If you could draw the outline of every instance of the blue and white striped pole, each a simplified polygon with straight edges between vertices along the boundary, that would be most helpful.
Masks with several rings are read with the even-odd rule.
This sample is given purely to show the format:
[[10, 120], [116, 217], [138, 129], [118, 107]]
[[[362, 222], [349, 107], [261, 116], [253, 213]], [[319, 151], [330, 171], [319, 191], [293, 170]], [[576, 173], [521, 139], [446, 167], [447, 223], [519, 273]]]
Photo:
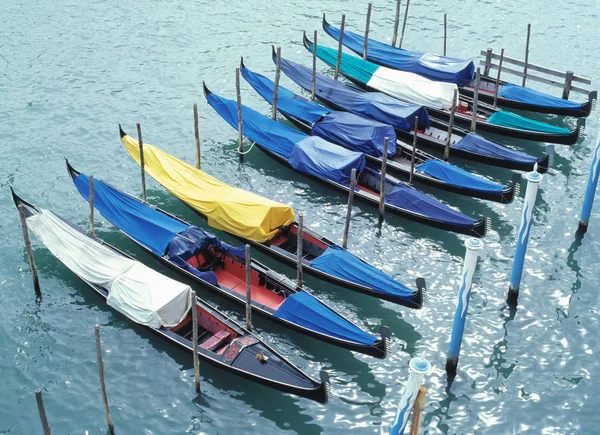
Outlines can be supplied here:
[[587, 231], [595, 194], [600, 173], [600, 130], [599, 130], [595, 151], [593, 157], [588, 180], [578, 228], [578, 232], [581, 236]]
[[432, 367], [428, 360], [421, 357], [411, 358], [409, 365], [409, 376], [400, 401], [398, 405], [396, 416], [390, 430], [389, 435], [399, 435], [403, 434], [419, 390], [423, 382], [424, 376], [430, 373]]
[[471, 238], [465, 241], [466, 251], [462, 271], [462, 275], [461, 284], [458, 293], [458, 300], [453, 323], [451, 339], [446, 362], [446, 370], [449, 375], [455, 375], [464, 331], [469, 302], [469, 299], [472, 286], [472, 280], [477, 264], [479, 253], [485, 246], [481, 240], [475, 238]]
[[507, 302], [511, 305], [516, 305], [517, 301], [524, 263], [532, 221], [532, 216], [537, 196], [539, 185], [543, 178], [538, 172], [534, 171], [524, 175], [528, 182], [526, 190], [519, 231], [511, 276]]

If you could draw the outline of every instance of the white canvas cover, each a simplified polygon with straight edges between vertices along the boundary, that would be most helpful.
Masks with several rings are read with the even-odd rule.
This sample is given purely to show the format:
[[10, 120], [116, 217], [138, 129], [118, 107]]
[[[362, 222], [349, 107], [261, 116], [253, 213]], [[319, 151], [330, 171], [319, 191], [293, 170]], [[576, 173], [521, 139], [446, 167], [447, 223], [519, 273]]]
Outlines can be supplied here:
[[404, 101], [434, 108], [450, 110], [452, 106], [453, 91], [456, 90], [458, 100], [458, 89], [457, 84], [433, 81], [413, 73], [396, 70], [384, 67], [379, 67], [368, 82], [368, 86]]
[[70, 226], [48, 210], [41, 210], [40, 214], [27, 218], [28, 227], [53, 254], [57, 258], [76, 274], [87, 281], [107, 289], [109, 293], [107, 303], [137, 323], [157, 328], [174, 326], [181, 322], [191, 308], [193, 294], [190, 287], [166, 277], [136, 261], [124, 257], [88, 237]]

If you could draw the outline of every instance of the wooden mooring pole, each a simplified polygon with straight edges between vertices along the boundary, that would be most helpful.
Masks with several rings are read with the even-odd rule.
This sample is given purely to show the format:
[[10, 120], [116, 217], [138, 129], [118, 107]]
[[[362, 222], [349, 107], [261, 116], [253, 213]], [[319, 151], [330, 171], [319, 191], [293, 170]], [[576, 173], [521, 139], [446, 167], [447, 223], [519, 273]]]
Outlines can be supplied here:
[[386, 180], [387, 158], [389, 142], [389, 137], [384, 137], [384, 143], [382, 160], [381, 173], [380, 189], [379, 212], [379, 220], [381, 223], [384, 219], [385, 207], [385, 192]]
[[368, 39], [370, 23], [372, 7], [372, 3], [368, 3], [368, 7], [366, 20], [365, 31], [364, 40], [363, 55], [363, 59], [366, 60], [367, 59], [368, 43]]
[[391, 45], [393, 47], [396, 45], [398, 33], [399, 22], [399, 18], [401, 6], [401, 0], [397, 0], [396, 3], [396, 9], [394, 25], [393, 34]]
[[[341, 24], [340, 29], [340, 34], [338, 44], [338, 49], [337, 56], [336, 65], [334, 73], [334, 80], [338, 80], [339, 73], [340, 69], [340, 65], [341, 61], [343, 44], [342, 43], [344, 35], [345, 19], [345, 14], [342, 14]], [[314, 44], [312, 49], [316, 51], [316, 47]]]
[[504, 57], [504, 48], [502, 48], [501, 51], [499, 63], [497, 76], [496, 81], [496, 86], [494, 92], [494, 99], [493, 106], [497, 108], [497, 101], [500, 84], [500, 80], [502, 68], [502, 65]]
[[197, 393], [200, 393], [200, 367], [198, 351], [199, 340], [198, 333], [198, 317], [196, 299], [195, 294], [192, 290], [192, 304], [191, 309], [193, 328], [193, 361], [194, 371], [195, 389]]
[[402, 48], [403, 39], [404, 37], [405, 29], [408, 13], [409, 8], [410, 0], [407, 0], [407, 2], [405, 10], [405, 14], [403, 20], [403, 24], [402, 28], [400, 41], [399, 44], [399, 48]]
[[108, 404], [108, 400], [107, 396], [104, 375], [104, 368], [103, 361], [100, 338], [100, 328], [99, 324], [96, 324], [95, 327], [96, 351], [98, 362], [99, 379], [100, 383], [103, 404], [106, 418], [109, 429], [111, 435], [114, 435], [114, 427], [111, 416]]
[[37, 270], [33, 255], [32, 247], [25, 215], [24, 206], [19, 203], [18, 208], [23, 235], [24, 242], [32, 276], [33, 284], [36, 295], [39, 298], [41, 298], [41, 293]]
[[244, 153], [243, 138], [243, 131], [242, 108], [241, 90], [240, 81], [240, 69], [238, 66], [236, 69], [236, 88], [237, 104], [238, 126], [238, 152], [240, 161], [242, 161]]
[[420, 386], [413, 408], [413, 413], [411, 421], [411, 425], [409, 435], [418, 435], [420, 427], [421, 420], [421, 416], [426, 404], [426, 387], [422, 385]]
[[94, 236], [95, 234], [94, 221], [94, 194], [95, 196], [94, 189], [94, 179], [93, 175], [90, 175], [89, 180], [89, 207], [90, 207], [89, 211], [90, 231], [90, 235]]
[[138, 140], [140, 156], [141, 178], [142, 186], [142, 196], [143, 202], [146, 202], [146, 191], [145, 168], [145, 164], [143, 144], [141, 125], [140, 123], [136, 123], [137, 130]]
[[196, 165], [197, 169], [201, 169], [201, 146], [199, 134], [199, 124], [197, 104], [195, 103], [193, 104], [194, 122], [194, 131], [196, 147]]
[[35, 393], [38, 410], [39, 413], [44, 435], [51, 435], [51, 428], [48, 422], [43, 400], [42, 392], [40, 388], [36, 388]]
[[475, 77], [474, 92], [474, 96], [472, 106], [472, 119], [470, 129], [471, 133], [476, 131], [477, 120], [478, 102], [479, 97], [480, 79], [480, 68], [478, 67], [476, 71]]
[[304, 226], [303, 219], [303, 213], [299, 213], [298, 225], [297, 242], [297, 283], [298, 287], [303, 287], [303, 224]]
[[447, 50], [447, 15], [448, 14], [444, 13], [444, 32], [443, 51], [443, 55], [446, 56]]
[[525, 52], [524, 68], [523, 75], [522, 84], [523, 88], [526, 84], [526, 81], [528, 69], [528, 62], [529, 50], [530, 36], [531, 24], [528, 24], [527, 29], [526, 49]]
[[245, 257], [246, 279], [246, 326], [249, 332], [252, 330], [251, 313], [252, 307], [251, 284], [251, 257], [250, 246], [248, 243], [245, 248]]
[[448, 162], [450, 152], [450, 148], [452, 136], [453, 126], [457, 107], [458, 93], [456, 88], [453, 93], [453, 101], [448, 125], [448, 129], [445, 147], [443, 159]]
[[315, 101], [316, 95], [316, 83], [317, 55], [316, 56], [317, 49], [317, 39], [318, 35], [317, 30], [314, 30], [313, 40], [314, 39], [313, 51], [312, 78], [312, 82], [311, 101]]
[[413, 138], [413, 144], [411, 158], [410, 175], [409, 180], [409, 184], [413, 184], [415, 165], [416, 152], [417, 144], [417, 140], [418, 132], [417, 134], [418, 123], [419, 119], [418, 116], [415, 116], [415, 128]]
[[351, 172], [351, 179], [349, 192], [347, 212], [343, 236], [343, 241], [342, 246], [345, 250], [347, 248], [350, 223], [352, 213], [353, 199], [355, 187], [357, 180], [356, 181], [357, 175], [356, 168], [353, 168]]
[[278, 92], [280, 77], [280, 70], [281, 52], [281, 48], [279, 45], [276, 50], [276, 71], [274, 84], [274, 88], [272, 106], [272, 119], [275, 120], [277, 119], [277, 110], [278, 96]]

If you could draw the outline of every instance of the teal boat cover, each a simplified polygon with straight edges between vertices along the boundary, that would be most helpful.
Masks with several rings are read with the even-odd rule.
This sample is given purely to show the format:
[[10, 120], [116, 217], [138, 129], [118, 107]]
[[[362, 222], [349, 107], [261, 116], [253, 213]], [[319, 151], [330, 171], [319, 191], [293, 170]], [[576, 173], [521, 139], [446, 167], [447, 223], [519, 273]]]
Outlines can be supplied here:
[[286, 320], [311, 330], [332, 336], [336, 338], [366, 345], [371, 347], [378, 338], [373, 336], [339, 315], [311, 295], [304, 291], [299, 292], [287, 297], [283, 303], [274, 314], [274, 317]]
[[508, 83], [501, 86], [498, 92], [499, 96], [512, 100], [524, 103], [531, 104], [543, 107], [557, 108], [574, 109], [581, 108], [582, 104], [546, 94], [527, 87], [524, 87], [509, 83]]
[[326, 251], [311, 262], [312, 267], [333, 276], [339, 277], [351, 282], [359, 284], [383, 294], [403, 298], [408, 302], [412, 302], [415, 292], [403, 284], [395, 280], [389, 275], [362, 260], [346, 250], [338, 246], [330, 246]]
[[553, 134], [559, 134], [566, 135], [570, 134], [570, 130], [562, 127], [555, 126], [511, 113], [503, 110], [501, 110], [491, 115], [487, 120], [492, 124], [498, 125], [500, 126], [538, 132]]
[[[462, 86], [466, 86], [473, 80], [475, 68], [474, 64], [471, 60], [460, 59], [401, 49], [372, 39], [368, 39], [367, 60], [388, 67], [417, 74], [435, 81], [450, 82]], [[364, 48], [364, 37], [344, 29], [343, 45], [362, 56]], [[323, 28], [330, 36], [339, 41], [340, 30], [328, 24], [324, 19]]]
[[452, 185], [471, 188], [484, 192], [495, 193], [502, 193], [504, 187], [497, 183], [492, 182], [455, 166], [442, 161], [430, 159], [414, 168], [423, 172], [437, 179]]
[[[286, 159], [290, 165], [295, 169], [323, 179], [345, 184], [349, 183], [351, 170], [355, 168], [358, 176], [367, 162], [363, 153], [351, 151], [317, 137], [307, 135], [263, 115], [245, 106], [242, 106], [243, 132], [250, 140]], [[237, 109], [237, 102], [220, 97], [211, 92], [207, 97], [209, 105], [234, 128], [238, 128]]]

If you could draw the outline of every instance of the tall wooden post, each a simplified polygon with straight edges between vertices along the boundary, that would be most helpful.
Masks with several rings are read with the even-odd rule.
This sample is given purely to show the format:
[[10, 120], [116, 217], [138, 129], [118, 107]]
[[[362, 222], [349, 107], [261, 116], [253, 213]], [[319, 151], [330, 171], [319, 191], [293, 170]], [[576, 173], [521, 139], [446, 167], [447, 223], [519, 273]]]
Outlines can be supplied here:
[[279, 45], [276, 50], [276, 72], [275, 77], [273, 97], [272, 106], [272, 119], [276, 121], [277, 115], [278, 90], [280, 78], [280, 70], [281, 52], [281, 48]]
[[200, 368], [198, 350], [199, 341], [198, 332], [198, 317], [196, 300], [195, 293], [192, 296], [192, 304], [191, 308], [193, 332], [193, 358], [194, 372], [195, 388], [197, 393], [200, 393]]
[[470, 130], [471, 132], [475, 132], [476, 130], [477, 119], [478, 103], [480, 83], [480, 68], [478, 67], [476, 71], [474, 90], [474, 96], [472, 106], [472, 112], [473, 112]]
[[93, 175], [90, 175], [89, 180], [89, 207], [90, 207], [89, 211], [90, 229], [90, 233], [93, 237], [95, 235], [94, 222], [94, 179]]
[[493, 49], [491, 48], [487, 48], [483, 75], [485, 76], [489, 76], [492, 62]]
[[444, 161], [448, 161], [450, 152], [450, 147], [452, 135], [454, 120], [457, 107], [458, 93], [456, 88], [453, 93], [453, 101], [449, 120], [448, 129], [445, 147], [444, 156]]
[[497, 101], [500, 84], [500, 80], [503, 61], [504, 52], [504, 48], [502, 48], [499, 63], [497, 76], [496, 81], [496, 85], [494, 93], [494, 97], [493, 106], [497, 108]]
[[140, 122], [136, 124], [137, 129], [139, 149], [140, 155], [141, 179], [142, 183], [142, 196], [143, 202], [146, 202], [146, 192], [145, 169], [145, 164], [143, 144], [141, 127]]
[[[342, 49], [343, 45], [342, 43], [344, 35], [345, 19], [345, 14], [342, 14], [342, 17], [340, 29], [340, 33], [338, 45], [338, 50], [335, 70], [334, 75], [334, 80], [338, 80], [339, 73], [342, 54]], [[316, 52], [316, 46], [313, 46], [313, 48]]]
[[447, 15], [448, 14], [444, 13], [444, 38], [443, 51], [443, 55], [446, 56], [447, 50]]
[[36, 388], [35, 393], [38, 410], [43, 430], [44, 435], [51, 435], [51, 428], [49, 425], [43, 401], [42, 392], [40, 388]]
[[562, 98], [568, 101], [572, 83], [574, 73], [573, 71], [567, 71], [566, 74], [565, 81], [563, 89]]
[[382, 222], [384, 218], [385, 206], [385, 195], [386, 175], [387, 159], [389, 139], [388, 137], [384, 137], [384, 144], [382, 160], [381, 173], [380, 191], [379, 212], [379, 221]]
[[396, 9], [393, 34], [391, 45], [393, 47], [395, 47], [397, 40], [399, 23], [399, 19], [401, 4], [401, 0], [397, 0], [396, 3]]
[[238, 66], [236, 69], [236, 86], [237, 104], [238, 126], [238, 150], [240, 162], [243, 159], [244, 148], [243, 143], [243, 132], [242, 109], [241, 89], [240, 84], [240, 69]]
[[109, 409], [104, 377], [104, 369], [101, 346], [100, 339], [100, 328], [99, 324], [95, 324], [96, 351], [98, 362], [98, 367], [100, 384], [103, 404], [106, 418], [110, 433], [114, 435], [114, 427]]
[[317, 55], [316, 56], [317, 49], [317, 30], [314, 30], [314, 34], [313, 36], [314, 42], [313, 49], [313, 53], [312, 76], [312, 84], [311, 101], [315, 101], [316, 95], [316, 83]]
[[425, 407], [426, 401], [426, 386], [421, 385], [414, 404], [410, 430], [409, 435], [418, 435], [420, 426], [421, 418], [422, 413]]
[[351, 172], [351, 179], [349, 192], [347, 212], [344, 230], [343, 237], [343, 241], [342, 245], [345, 250], [347, 248], [348, 238], [350, 223], [352, 213], [353, 199], [356, 182], [357, 174], [356, 168], [353, 168]]
[[24, 242], [32, 276], [33, 284], [36, 295], [39, 298], [41, 298], [41, 293], [37, 270], [33, 255], [31, 242], [29, 236], [28, 228], [25, 215], [24, 207], [21, 203], [18, 206], [18, 211], [20, 216], [20, 220], [22, 228]]
[[299, 213], [298, 229], [297, 238], [297, 283], [298, 287], [303, 287], [303, 213]]
[[407, 1], [404, 18], [403, 19], [403, 24], [402, 28], [400, 41], [399, 44], [399, 48], [402, 48], [402, 46], [404, 35], [405, 29], [408, 13], [409, 8], [410, 0], [407, 0]]
[[248, 243], [245, 248], [245, 257], [246, 279], [246, 326], [249, 331], [252, 331], [251, 314], [252, 303], [251, 288], [251, 259], [250, 246]]
[[[413, 138], [413, 144], [411, 158], [411, 166], [410, 173], [409, 184], [413, 184], [415, 165], [416, 152], [417, 144], [417, 128], [416, 129], [415, 127]], [[415, 119], [415, 124], [416, 128], [418, 125], [418, 116], [416, 116]]]
[[370, 23], [372, 6], [372, 2], [368, 4], [368, 9], [367, 13], [365, 31], [364, 40], [363, 55], [363, 59], [367, 60], [368, 42], [368, 38]]
[[194, 120], [194, 131], [196, 147], [196, 165], [197, 169], [201, 169], [201, 145], [199, 135], [199, 128], [197, 104], [195, 102], [193, 106]]
[[530, 36], [531, 24], [528, 24], [527, 29], [526, 49], [525, 54], [524, 70], [523, 75], [522, 85], [523, 87], [526, 85], [526, 81], [528, 69], [528, 62], [529, 50]]

